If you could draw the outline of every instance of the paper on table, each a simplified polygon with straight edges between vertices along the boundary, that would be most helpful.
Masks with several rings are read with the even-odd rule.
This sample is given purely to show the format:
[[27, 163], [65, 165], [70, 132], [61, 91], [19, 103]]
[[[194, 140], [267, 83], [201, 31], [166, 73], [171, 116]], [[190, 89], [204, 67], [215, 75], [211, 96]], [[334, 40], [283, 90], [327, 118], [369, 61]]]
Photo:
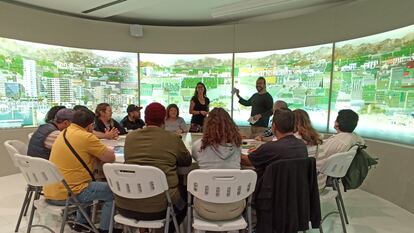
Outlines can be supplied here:
[[255, 120], [252, 115], [248, 120], [249, 123], [254, 124], [259, 120]]

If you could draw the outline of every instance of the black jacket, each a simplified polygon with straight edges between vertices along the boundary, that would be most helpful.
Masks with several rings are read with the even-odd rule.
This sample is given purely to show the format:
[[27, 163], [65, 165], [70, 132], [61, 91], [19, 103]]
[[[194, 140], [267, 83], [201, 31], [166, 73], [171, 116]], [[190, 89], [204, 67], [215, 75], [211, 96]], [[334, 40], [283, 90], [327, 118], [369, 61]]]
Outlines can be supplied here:
[[29, 142], [27, 154], [30, 156], [43, 158], [48, 160], [50, 156], [51, 150], [51, 149], [46, 148], [44, 143], [49, 134], [57, 130], [59, 130], [57, 126], [53, 123], [47, 123], [38, 127], [38, 128], [33, 134]]
[[256, 188], [255, 198], [255, 205], [257, 213], [257, 233], [295, 233], [309, 229], [309, 221], [311, 221], [313, 228], [319, 228], [321, 219], [321, 215], [315, 158], [310, 157], [308, 158], [279, 160], [267, 166], [262, 179], [258, 181]]
[[[128, 133], [126, 131], [116, 120], [112, 119], [111, 120], [111, 125], [110, 129], [114, 128], [114, 127], [118, 129], [119, 133], [119, 135], [123, 135]], [[105, 125], [99, 118], [95, 118], [95, 121], [94, 130], [97, 131], [105, 133], [105, 129], [106, 129]]]

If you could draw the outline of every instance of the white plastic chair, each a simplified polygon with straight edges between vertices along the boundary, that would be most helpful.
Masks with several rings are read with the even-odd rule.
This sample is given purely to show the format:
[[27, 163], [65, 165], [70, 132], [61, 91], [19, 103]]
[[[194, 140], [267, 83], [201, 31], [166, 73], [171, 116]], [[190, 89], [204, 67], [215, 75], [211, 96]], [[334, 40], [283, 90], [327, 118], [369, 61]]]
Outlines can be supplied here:
[[[19, 154], [15, 154], [16, 164], [22, 172], [27, 183], [35, 188], [34, 200], [29, 219], [27, 230], [28, 233], [30, 232], [32, 227], [42, 227], [52, 232], [54, 232], [49, 226], [39, 224], [35, 225], [32, 224], [35, 210], [35, 207], [46, 206], [50, 206], [50, 210], [61, 212], [63, 211], [63, 216], [60, 233], [64, 233], [64, 228], [67, 221], [69, 203], [74, 204], [80, 211], [85, 218], [89, 225], [88, 227], [94, 232], [99, 233], [78, 200], [61, 174], [54, 164], [47, 160], [23, 155]], [[50, 185], [58, 182], [62, 182], [68, 193], [68, 197], [66, 201], [66, 205], [61, 207], [47, 204], [43, 199], [39, 199], [41, 191], [43, 186]]]
[[[256, 173], [252, 170], [218, 169], [214, 169], [206, 170], [198, 169], [190, 172], [187, 179], [188, 202], [187, 219], [188, 219], [187, 232], [191, 232], [191, 226], [198, 231], [233, 231], [248, 228], [248, 232], [252, 233], [251, 208], [251, 195], [254, 191], [256, 183], [257, 177]], [[200, 218], [195, 211], [192, 211], [191, 195], [206, 202], [215, 203], [231, 203], [247, 199], [247, 223], [242, 215], [233, 220], [221, 221], [211, 221]], [[192, 221], [191, 213], [193, 213], [194, 219], [193, 224]]]
[[[12, 161], [14, 166], [18, 167], [15, 160], [15, 154], [23, 154], [23, 155], [27, 154], [28, 146], [24, 143], [18, 140], [8, 140], [4, 142], [4, 146], [5, 146]], [[17, 223], [16, 222], [15, 232], [18, 232], [22, 217], [27, 215], [28, 208], [30, 205], [31, 200], [34, 193], [35, 192], [35, 188], [29, 185], [26, 188], [26, 192], [25, 196], [19, 215]]]
[[14, 154], [18, 153], [26, 156], [28, 148], [27, 144], [23, 143], [22, 141], [16, 140], [7, 140], [3, 143], [6, 148], [10, 157], [10, 158], [15, 166], [17, 167], [15, 160]]
[[[334, 154], [326, 160], [326, 163], [321, 167], [320, 173], [326, 175], [331, 178], [333, 186], [333, 190], [326, 189], [329, 192], [322, 193], [320, 197], [321, 201], [327, 201], [335, 197], [338, 211], [333, 211], [326, 214], [322, 219], [322, 224], [326, 218], [332, 214], [339, 213], [343, 230], [344, 233], [346, 233], [346, 224], [349, 224], [348, 218], [346, 212], [339, 184], [341, 178], [345, 176], [357, 152], [358, 146], [354, 146], [348, 151]], [[320, 227], [320, 232], [323, 233], [322, 227]]]
[[161, 170], [155, 167], [149, 166], [143, 166], [132, 164], [111, 164], [107, 163], [103, 165], [103, 170], [109, 186], [114, 194], [125, 198], [136, 199], [140, 199], [152, 197], [162, 193], [165, 193], [167, 200], [167, 207], [165, 219], [149, 221], [137, 220], [125, 217], [119, 214], [115, 214], [115, 202], [114, 202], [111, 215], [110, 233], [112, 233], [113, 225], [113, 221], [114, 221], [128, 227], [141, 228], [146, 228], [155, 229], [164, 227], [164, 232], [168, 233], [169, 225], [172, 217], [176, 232], [179, 233], [178, 223], [176, 219], [171, 199], [167, 189], [169, 189], [165, 173]]

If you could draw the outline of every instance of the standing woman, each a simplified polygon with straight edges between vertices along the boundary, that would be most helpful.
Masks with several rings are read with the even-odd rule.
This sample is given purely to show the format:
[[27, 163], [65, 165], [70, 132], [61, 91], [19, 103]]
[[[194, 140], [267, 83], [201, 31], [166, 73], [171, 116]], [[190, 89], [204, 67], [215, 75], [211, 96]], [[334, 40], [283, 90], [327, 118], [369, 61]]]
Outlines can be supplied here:
[[112, 110], [111, 106], [107, 103], [102, 103], [98, 104], [95, 110], [95, 117], [94, 134], [99, 138], [111, 139], [115, 139], [118, 138], [118, 135], [122, 135], [127, 133], [123, 127], [115, 120], [112, 117]]
[[197, 83], [194, 95], [191, 100], [190, 105], [189, 113], [192, 114], [190, 132], [198, 132], [202, 131], [203, 123], [204, 123], [204, 119], [207, 115], [209, 110], [209, 105], [210, 101], [208, 97], [207, 99], [206, 93], [206, 89], [205, 85], [201, 82], [200, 82], [198, 83]]

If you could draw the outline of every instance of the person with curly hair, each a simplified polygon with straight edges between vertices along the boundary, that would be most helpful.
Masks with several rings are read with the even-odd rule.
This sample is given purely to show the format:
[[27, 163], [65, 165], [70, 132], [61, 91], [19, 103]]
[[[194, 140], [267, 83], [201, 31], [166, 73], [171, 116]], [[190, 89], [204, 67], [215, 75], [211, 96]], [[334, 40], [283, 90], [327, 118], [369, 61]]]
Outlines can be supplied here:
[[[236, 125], [228, 113], [222, 108], [214, 108], [208, 115], [205, 121], [203, 129], [203, 137], [193, 143], [192, 150], [192, 155], [201, 169], [240, 169], [240, 161], [242, 138]], [[245, 207], [245, 202], [244, 200], [232, 203], [224, 204], [209, 203], [196, 198], [194, 198], [194, 207], [200, 217], [211, 220], [228, 220], [240, 216]]]

